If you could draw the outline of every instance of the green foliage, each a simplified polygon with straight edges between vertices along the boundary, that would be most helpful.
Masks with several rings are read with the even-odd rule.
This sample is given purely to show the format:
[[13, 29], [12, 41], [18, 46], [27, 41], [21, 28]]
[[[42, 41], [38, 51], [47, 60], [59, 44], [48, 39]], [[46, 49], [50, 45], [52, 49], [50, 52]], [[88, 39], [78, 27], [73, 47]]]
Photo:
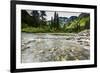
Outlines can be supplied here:
[[21, 13], [21, 20], [22, 28], [26, 27], [26, 23], [28, 27], [39, 27], [47, 25], [46, 24], [46, 20], [44, 16], [46, 16], [46, 15], [45, 11], [40, 11], [40, 14], [39, 11], [35, 10], [33, 10], [30, 16], [26, 10], [22, 10]]
[[24, 28], [23, 27], [22, 32], [28, 32], [41, 33], [45, 33], [43, 32], [48, 31], [48, 29], [45, 29], [37, 27], [38, 28], [32, 27], [26, 27], [28, 28]]
[[77, 19], [76, 19], [72, 21], [67, 24], [65, 25], [67, 26], [64, 26], [65, 31], [68, 32], [79, 32], [86, 29], [90, 29], [90, 16], [88, 15], [89, 16], [84, 16], [80, 18], [79, 16]]
[[54, 12], [54, 19], [52, 16], [51, 19], [52, 20], [48, 21], [46, 20], [45, 15], [46, 17], [46, 12], [45, 11], [41, 11], [33, 10], [30, 16], [29, 14], [26, 10], [22, 10], [21, 13], [21, 23], [22, 31], [25, 32], [44, 33], [48, 32], [52, 33], [56, 33], [61, 32], [59, 33], [71, 32], [69, 33], [75, 32], [79, 32], [86, 29], [90, 29], [90, 15], [87, 13], [81, 13], [78, 17], [74, 16], [71, 16], [74, 18], [72, 18], [66, 23], [64, 23], [63, 29], [61, 26], [60, 19], [59, 21], [59, 16], [57, 12]]
[[43, 27], [28, 27], [22, 28], [22, 30], [20, 31], [24, 32], [37, 33], [49, 33], [47, 32], [53, 33], [57, 33], [61, 32], [64, 33], [64, 31], [59, 30], [55, 31], [54, 27], [53, 29], [49, 29], [49, 27], [47, 26]]
[[32, 16], [29, 15], [26, 11], [27, 10], [22, 10], [21, 13], [21, 20], [22, 28], [26, 27], [26, 23], [28, 27], [29, 26], [33, 26], [33, 22], [34, 24]]

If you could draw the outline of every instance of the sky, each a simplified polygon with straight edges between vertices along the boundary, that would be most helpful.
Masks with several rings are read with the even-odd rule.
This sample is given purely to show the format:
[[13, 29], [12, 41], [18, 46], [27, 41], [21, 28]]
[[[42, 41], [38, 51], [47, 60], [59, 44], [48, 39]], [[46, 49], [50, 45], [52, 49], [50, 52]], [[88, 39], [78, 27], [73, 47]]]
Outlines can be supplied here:
[[[67, 17], [68, 18], [72, 16], [78, 16], [82, 13], [78, 12], [80, 13], [76, 12], [69, 12], [61, 11], [57, 11], [57, 12], [60, 18], [61, 17]], [[46, 16], [44, 17], [48, 20], [51, 20], [51, 17], [54, 17], [54, 11], [46, 11]], [[31, 15], [32, 10], [27, 10], [27, 12]]]

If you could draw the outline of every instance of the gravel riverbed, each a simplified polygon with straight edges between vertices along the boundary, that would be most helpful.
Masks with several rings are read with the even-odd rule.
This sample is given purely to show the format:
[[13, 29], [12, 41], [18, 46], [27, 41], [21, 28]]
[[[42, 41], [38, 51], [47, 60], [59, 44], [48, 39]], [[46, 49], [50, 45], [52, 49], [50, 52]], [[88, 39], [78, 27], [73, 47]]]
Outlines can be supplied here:
[[23, 33], [22, 31], [22, 35], [21, 39], [22, 37], [21, 42], [22, 40], [21, 47], [21, 59], [22, 63], [26, 63], [39, 62], [57, 61], [65, 61], [80, 60], [86, 60], [90, 59], [90, 36], [89, 32], [90, 34], [89, 30], [84, 30], [86, 31], [83, 31], [79, 33], [75, 34], [76, 33], [56, 34], [44, 34], [28, 33]]

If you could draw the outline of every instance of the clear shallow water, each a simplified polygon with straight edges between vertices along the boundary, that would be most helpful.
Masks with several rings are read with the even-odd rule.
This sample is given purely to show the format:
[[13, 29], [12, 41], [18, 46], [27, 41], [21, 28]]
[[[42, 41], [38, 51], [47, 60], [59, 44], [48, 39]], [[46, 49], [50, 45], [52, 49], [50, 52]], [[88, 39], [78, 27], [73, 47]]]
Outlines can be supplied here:
[[89, 35], [88, 37], [84, 35], [70, 34], [72, 35], [68, 34], [70, 35], [63, 35], [57, 34], [59, 35], [47, 34], [42, 34], [26, 33], [22, 33], [22, 41], [21, 56], [22, 63], [40, 62], [56, 61], [63, 61], [78, 60], [86, 60], [90, 58], [89, 45]]

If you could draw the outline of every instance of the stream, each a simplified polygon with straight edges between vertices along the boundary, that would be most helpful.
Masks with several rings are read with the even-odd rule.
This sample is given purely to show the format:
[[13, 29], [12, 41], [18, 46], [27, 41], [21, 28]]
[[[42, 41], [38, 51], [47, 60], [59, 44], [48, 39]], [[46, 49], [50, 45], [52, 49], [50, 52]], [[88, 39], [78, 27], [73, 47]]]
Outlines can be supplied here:
[[40, 33], [26, 33], [22, 32], [21, 39], [21, 62], [24, 63], [40, 62], [56, 61], [65, 61], [80, 60], [86, 60], [90, 59], [90, 36], [89, 31], [83, 31], [85, 32], [81, 32], [77, 34], [73, 33], [59, 34], [61, 33], [57, 34], [53, 34], [45, 33], [47, 34], [42, 33], [44, 34]]

